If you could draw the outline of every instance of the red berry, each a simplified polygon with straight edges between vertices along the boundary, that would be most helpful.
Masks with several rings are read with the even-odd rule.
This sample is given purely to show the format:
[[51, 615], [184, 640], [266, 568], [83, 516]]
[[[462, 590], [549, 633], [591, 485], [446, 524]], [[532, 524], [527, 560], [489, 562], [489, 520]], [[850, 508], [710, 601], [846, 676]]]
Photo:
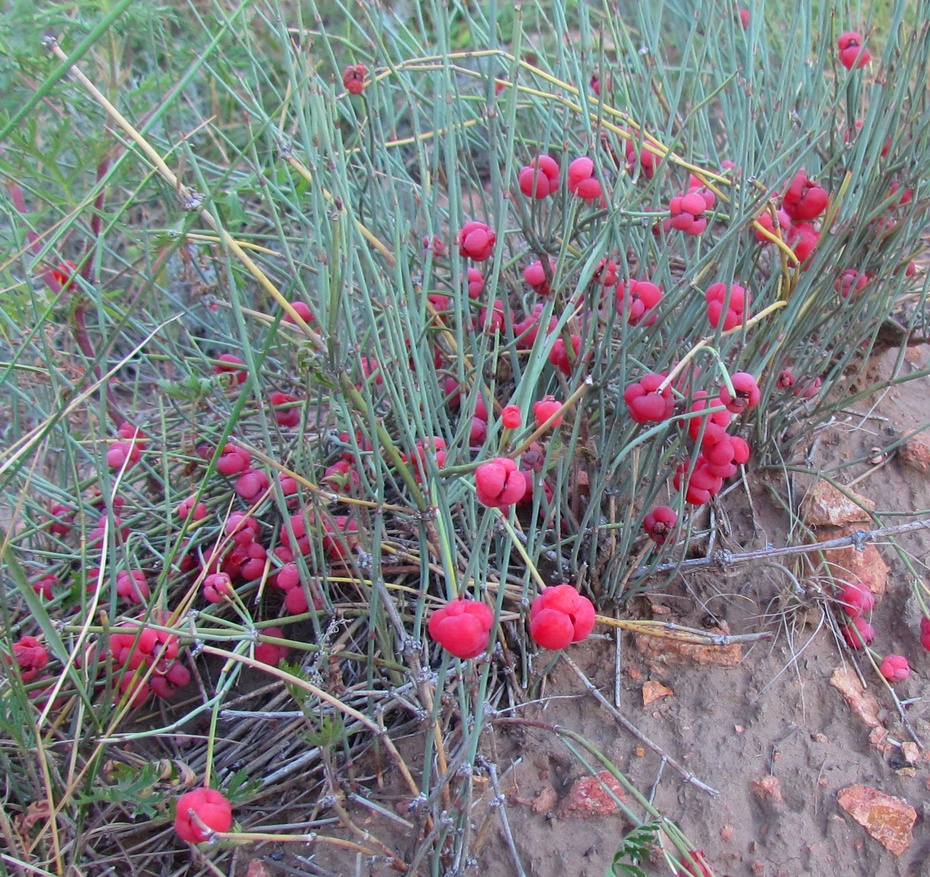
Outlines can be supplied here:
[[522, 413], [519, 405], [507, 405], [502, 410], [501, 418], [504, 428], [509, 429], [518, 429], [522, 422]]
[[618, 314], [625, 315], [629, 324], [634, 325], [651, 326], [655, 321], [656, 315], [653, 309], [661, 301], [663, 294], [661, 289], [657, 285], [647, 281], [633, 279], [628, 282], [618, 285], [616, 295], [616, 306]]
[[875, 633], [874, 629], [863, 617], [859, 616], [854, 618], [847, 624], [842, 626], [840, 630], [848, 646], [854, 649], [858, 649], [869, 643], [874, 639]]
[[227, 832], [232, 826], [232, 808], [230, 802], [217, 790], [206, 788], [200, 788], [184, 794], [178, 799], [174, 827], [181, 839], [193, 843], [199, 843], [209, 838], [212, 832]]
[[930, 651], [930, 618], [923, 616], [920, 623], [920, 640], [922, 647], [928, 651]]
[[477, 300], [480, 296], [484, 288], [485, 281], [481, 271], [475, 268], [468, 268], [466, 277], [467, 283], [467, 292], [470, 299]]
[[228, 475], [238, 474], [244, 471], [249, 467], [251, 460], [250, 452], [231, 443], [227, 443], [224, 447], [222, 452], [217, 462], [216, 468], [221, 474]]
[[658, 545], [664, 545], [670, 533], [676, 525], [678, 516], [674, 510], [667, 506], [658, 506], [647, 514], [644, 519], [643, 528], [651, 540]]
[[875, 602], [874, 596], [870, 590], [864, 586], [851, 583], [846, 585], [840, 593], [839, 598], [840, 606], [847, 615], [854, 619], [870, 612], [874, 606]]
[[280, 392], [274, 392], [270, 394], [269, 400], [274, 410], [275, 419], [279, 426], [284, 427], [294, 427], [298, 426], [301, 420], [301, 414], [300, 407], [297, 403], [298, 399], [294, 396]]
[[428, 631], [431, 638], [456, 657], [464, 660], [476, 657], [485, 652], [489, 644], [494, 618], [491, 608], [484, 602], [457, 598], [431, 614], [428, 625]]
[[567, 647], [570, 643], [584, 640], [592, 632], [595, 622], [595, 608], [589, 599], [579, 594], [575, 588], [567, 583], [547, 588], [535, 598], [531, 607], [530, 616], [530, 634], [534, 641], [543, 648], [557, 650]]
[[267, 474], [261, 470], [247, 469], [241, 473], [235, 481], [234, 488], [237, 494], [245, 501], [249, 503], [255, 502], [270, 486], [270, 480]]
[[835, 290], [845, 299], [851, 296], [856, 298], [861, 291], [866, 287], [871, 279], [871, 274], [852, 268], [843, 271], [834, 283]]
[[[547, 395], [533, 405], [534, 421], [537, 430], [554, 414], [561, 408], [562, 404], [551, 395]], [[561, 425], [563, 417], [559, 416], [550, 424], [550, 428], [556, 428]]]
[[581, 343], [581, 337], [577, 335], [570, 335], [570, 341], [574, 356], [569, 357], [568, 348], [563, 338], [559, 337], [554, 341], [548, 357], [550, 363], [557, 367], [561, 372], [567, 376], [571, 376], [574, 365], [580, 359]]
[[465, 224], [459, 231], [458, 240], [459, 254], [464, 257], [468, 257], [479, 262], [488, 260], [492, 256], [496, 240], [495, 234], [487, 224], [480, 222], [472, 221]]
[[364, 65], [359, 64], [357, 65], [350, 65], [345, 68], [343, 72], [342, 79], [344, 87], [350, 94], [357, 95], [361, 94], [365, 87], [365, 80], [367, 69]]
[[863, 38], [859, 32], [851, 31], [842, 34], [838, 39], [837, 43], [841, 64], [849, 70], [865, 66], [872, 59], [869, 50], [862, 46]]
[[722, 325], [723, 331], [728, 331], [736, 327], [748, 317], [748, 311], [751, 297], [744, 287], [737, 284], [728, 285], [721, 282], [717, 282], [708, 287], [705, 293], [705, 297], [708, 320], [715, 329]]
[[794, 220], [810, 220], [819, 217], [826, 207], [829, 199], [828, 192], [808, 177], [802, 168], [795, 176], [783, 198], [782, 205], [784, 211]]
[[739, 414], [748, 408], [758, 405], [761, 398], [761, 393], [754, 376], [745, 372], [736, 372], [730, 378], [736, 395], [732, 397], [726, 385], [720, 388], [719, 396], [721, 401], [732, 414]]
[[218, 604], [230, 600], [234, 593], [230, 577], [225, 573], [222, 572], [209, 575], [204, 579], [203, 586], [203, 596], [209, 603]]
[[214, 372], [220, 375], [230, 375], [230, 383], [239, 384], [244, 383], [248, 376], [247, 367], [243, 360], [237, 356], [225, 352], [218, 357], [219, 362], [214, 365]]
[[118, 572], [116, 582], [116, 590], [118, 595], [132, 603], [141, 604], [150, 596], [150, 590], [144, 573], [139, 570]]
[[586, 156], [577, 158], [570, 163], [568, 174], [568, 190], [584, 200], [599, 200], [603, 195], [601, 183], [593, 176], [594, 170], [594, 165], [592, 160]]
[[518, 179], [521, 192], [527, 197], [542, 199], [555, 192], [559, 185], [559, 167], [557, 162], [548, 155], [541, 154], [528, 165], [521, 168]]
[[662, 373], [655, 373], [646, 375], [637, 382], [627, 386], [624, 392], [624, 399], [627, 405], [631, 419], [640, 424], [653, 422], [657, 423], [668, 419], [674, 412], [674, 401], [671, 386], [667, 386], [659, 393], [659, 389], [665, 380], [666, 375]]
[[550, 258], [546, 257], [546, 265], [541, 261], [534, 261], [524, 269], [523, 273], [524, 279], [528, 285], [532, 287], [537, 294], [542, 295], [548, 295], [551, 291], [548, 278], [554, 277], [555, 267]]
[[12, 646], [12, 659], [19, 669], [20, 678], [24, 682], [32, 681], [49, 663], [49, 653], [34, 636], [23, 636]]
[[50, 271], [51, 275], [61, 288], [62, 293], [72, 287], [77, 270], [75, 263], [70, 260], [64, 260], [55, 268]]
[[[278, 667], [287, 656], [289, 650], [286, 646], [268, 642], [260, 642], [255, 645], [254, 652], [254, 656], [256, 660], [269, 666]], [[272, 626], [262, 630], [262, 634], [269, 637], [278, 638], [283, 638], [284, 634], [280, 627]]]
[[910, 675], [910, 668], [906, 657], [899, 655], [892, 654], [885, 657], [882, 662], [879, 669], [881, 673], [889, 682], [893, 683], [902, 681]]
[[[298, 300], [290, 302], [291, 307], [304, 322], [309, 323], [313, 322], [314, 318], [310, 307], [305, 303]], [[286, 323], [295, 323], [295, 321], [289, 312], [285, 312], [283, 320]]]
[[737, 11], [739, 16], [741, 25], [745, 31], [748, 29], [750, 24], [750, 10], [745, 8], [741, 8]]
[[490, 507], [504, 508], [518, 502], [525, 492], [525, 481], [514, 460], [504, 457], [499, 457], [478, 466], [475, 472], [476, 491], [479, 502]]

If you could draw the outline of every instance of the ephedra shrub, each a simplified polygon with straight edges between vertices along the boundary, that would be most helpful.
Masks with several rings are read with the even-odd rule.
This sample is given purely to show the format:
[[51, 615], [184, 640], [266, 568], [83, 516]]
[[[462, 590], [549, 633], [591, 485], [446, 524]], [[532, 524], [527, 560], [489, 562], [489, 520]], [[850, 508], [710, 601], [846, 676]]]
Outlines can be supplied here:
[[[99, 23], [71, 23], [38, 64], [38, 24], [25, 24], [10, 54], [23, 73], [3, 108], [5, 286], [3, 379], [10, 410], [1, 484], [14, 520], [2, 551], [12, 591], [3, 605], [6, 656], [17, 706], [7, 731], [22, 756], [10, 774], [14, 810], [22, 817], [38, 794], [80, 826], [84, 807], [98, 807], [93, 825], [108, 825], [133, 802], [99, 868], [152, 840], [133, 819], [168, 814], [151, 796], [191, 768], [190, 786], [220, 785], [243, 822], [277, 801], [289, 765], [303, 765], [301, 803], [333, 793], [321, 752], [367, 756], [386, 711], [437, 716], [420, 672], [432, 665], [440, 688], [475, 657], [479, 684], [458, 689], [468, 708], [460, 758], [474, 765], [488, 690], [499, 684], [500, 647], [533, 660], [531, 604], [559, 585], [584, 609], [584, 624], [563, 611], [543, 644], [565, 648], [590, 631], [588, 604], [628, 598], [632, 569], [683, 557], [690, 519], [747, 465], [781, 459], [796, 438], [828, 417], [849, 375], [862, 367], [883, 323], [905, 298], [904, 329], [924, 321], [925, 285], [912, 266], [926, 221], [928, 3], [895, 5], [880, 40], [851, 4], [795, 3], [791, 12], [708, 1], [641, 4], [623, 14], [611, 4], [526, 4], [501, 16], [431, 5], [414, 23], [372, 3], [329, 8], [262, 2], [220, 24], [192, 7], [161, 16], [116, 4]], [[259, 730], [221, 734], [217, 727], [244, 670], [285, 674], [310, 728], [266, 753]], [[127, 744], [181, 727], [180, 717], [201, 718], [208, 742], [139, 785], [109, 759], [116, 741]], [[407, 794], [432, 808], [421, 857], [462, 848], [464, 834], [440, 810], [435, 774], [400, 770]], [[33, 754], [49, 744], [37, 729], [51, 719], [83, 741], [66, 770], [40, 781]], [[44, 866], [63, 855], [53, 831], [23, 842]], [[64, 59], [91, 79], [53, 75]], [[390, 845], [358, 847], [389, 858]], [[68, 855], [81, 862], [81, 831]]]

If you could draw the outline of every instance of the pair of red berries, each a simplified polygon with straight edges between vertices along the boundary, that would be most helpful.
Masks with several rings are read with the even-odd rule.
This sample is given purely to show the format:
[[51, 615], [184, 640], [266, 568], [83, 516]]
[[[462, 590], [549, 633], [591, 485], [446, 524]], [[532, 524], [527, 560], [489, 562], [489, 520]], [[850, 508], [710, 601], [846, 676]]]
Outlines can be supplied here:
[[[546, 587], [535, 599], [530, 609], [530, 636], [539, 646], [552, 650], [559, 650], [586, 638], [592, 631], [596, 620], [593, 603], [568, 584]], [[488, 649], [494, 618], [491, 608], [482, 601], [458, 599], [446, 604], [431, 615], [428, 625], [429, 636], [451, 653], [462, 660], [477, 657]]]

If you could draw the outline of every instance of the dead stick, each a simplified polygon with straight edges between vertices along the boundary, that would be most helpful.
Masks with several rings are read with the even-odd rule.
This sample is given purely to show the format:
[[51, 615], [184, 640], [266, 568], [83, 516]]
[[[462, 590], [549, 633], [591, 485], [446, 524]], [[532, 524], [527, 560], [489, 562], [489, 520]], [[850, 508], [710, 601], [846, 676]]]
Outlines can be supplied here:
[[777, 548], [773, 547], [737, 553], [724, 549], [716, 551], [710, 556], [677, 562], [669, 562], [652, 569], [640, 567], [631, 577], [635, 579], [664, 572], [678, 571], [682, 572], [711, 566], [728, 567], [734, 565], [784, 556], [808, 554], [813, 552], [853, 547], [860, 551], [867, 545], [889, 536], [898, 535], [930, 527], [930, 517], [898, 525], [870, 530], [860, 530], [845, 536], [819, 542]]

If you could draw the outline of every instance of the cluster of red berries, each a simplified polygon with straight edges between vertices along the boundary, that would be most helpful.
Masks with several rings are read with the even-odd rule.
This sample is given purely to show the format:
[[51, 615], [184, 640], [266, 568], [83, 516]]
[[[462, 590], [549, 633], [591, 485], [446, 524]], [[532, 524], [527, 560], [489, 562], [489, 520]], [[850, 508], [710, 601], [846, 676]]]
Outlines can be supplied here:
[[708, 214], [712, 212], [716, 204], [716, 194], [698, 179], [692, 175], [687, 190], [672, 198], [669, 207], [670, 216], [666, 223], [667, 227], [678, 230], [690, 235], [700, 235], [706, 230], [708, 222]]
[[113, 661], [120, 673], [118, 692], [135, 708], [141, 706], [153, 693], [162, 699], [170, 699], [178, 689], [187, 685], [191, 679], [190, 670], [179, 660], [179, 642], [175, 635], [146, 626], [144, 622], [133, 625], [124, 625], [111, 631], [109, 639], [109, 648]]

